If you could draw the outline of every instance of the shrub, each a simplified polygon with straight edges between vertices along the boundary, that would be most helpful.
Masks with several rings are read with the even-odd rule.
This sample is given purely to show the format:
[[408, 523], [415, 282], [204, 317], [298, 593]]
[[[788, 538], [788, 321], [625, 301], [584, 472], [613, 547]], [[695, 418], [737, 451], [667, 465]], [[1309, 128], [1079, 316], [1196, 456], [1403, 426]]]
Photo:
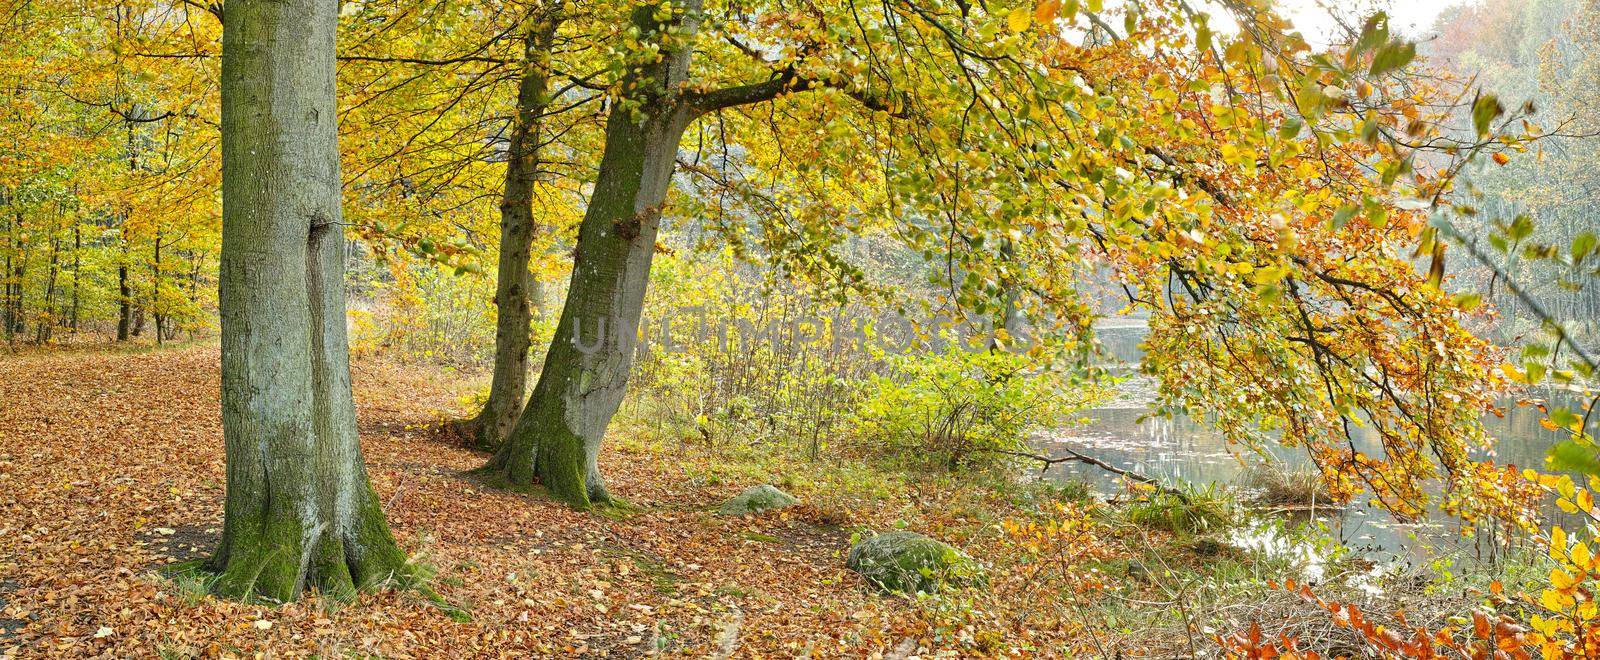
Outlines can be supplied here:
[[948, 341], [945, 350], [886, 357], [890, 373], [872, 378], [857, 420], [859, 430], [908, 453], [937, 457], [953, 470], [983, 457], [1003, 457], [1025, 449], [1028, 437], [1057, 423], [1063, 416], [1099, 398], [1099, 390], [1075, 382], [1053, 364], [1042, 364], [1030, 355], [990, 350], [970, 352], [958, 341]]

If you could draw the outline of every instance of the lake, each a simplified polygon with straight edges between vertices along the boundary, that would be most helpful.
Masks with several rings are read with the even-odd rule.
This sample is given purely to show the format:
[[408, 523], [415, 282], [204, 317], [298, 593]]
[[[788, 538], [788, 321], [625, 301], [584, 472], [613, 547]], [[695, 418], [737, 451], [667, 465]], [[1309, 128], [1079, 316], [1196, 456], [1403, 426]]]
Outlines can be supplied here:
[[[1174, 483], [1180, 480], [1198, 484], [1240, 485], [1242, 474], [1253, 464], [1274, 460], [1289, 467], [1310, 469], [1304, 449], [1271, 446], [1264, 457], [1243, 446], [1230, 446], [1218, 432], [1190, 418], [1148, 418], [1155, 385], [1147, 376], [1135, 375], [1118, 384], [1118, 395], [1100, 407], [1083, 413], [1088, 422], [1052, 432], [1035, 440], [1039, 449], [1054, 456], [1065, 455], [1062, 446], [1103, 460], [1113, 465]], [[1488, 552], [1481, 537], [1463, 538], [1460, 522], [1437, 511], [1420, 522], [1403, 523], [1358, 497], [1356, 504], [1342, 510], [1317, 512], [1314, 518], [1325, 523], [1335, 540], [1376, 560], [1413, 564], [1446, 555], [1479, 557]], [[1536, 409], [1506, 403], [1504, 417], [1486, 415], [1484, 423], [1489, 435], [1497, 440], [1494, 451], [1497, 463], [1542, 469], [1546, 450], [1566, 436], [1540, 426], [1541, 413]], [[1093, 466], [1068, 462], [1051, 467], [1045, 477], [1058, 480], [1077, 479], [1088, 481], [1104, 494], [1122, 492], [1119, 477]], [[1138, 360], [1137, 340], [1143, 333], [1142, 325], [1126, 324], [1100, 330], [1110, 353], [1123, 363]], [[1525, 393], [1523, 398], [1542, 399], [1576, 409], [1584, 402], [1578, 394], [1562, 390], [1542, 389]], [[1546, 514], [1571, 529], [1582, 524], [1548, 504]], [[1251, 543], [1271, 543], [1264, 539], [1244, 539]]]

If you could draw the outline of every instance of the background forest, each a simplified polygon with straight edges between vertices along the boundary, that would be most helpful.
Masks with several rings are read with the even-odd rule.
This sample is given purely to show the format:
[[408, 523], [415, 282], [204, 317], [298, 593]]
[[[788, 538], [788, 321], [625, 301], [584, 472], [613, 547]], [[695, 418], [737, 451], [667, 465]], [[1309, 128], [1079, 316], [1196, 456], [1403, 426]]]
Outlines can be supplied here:
[[[273, 317], [250, 284], [278, 277], [271, 232], [246, 235], [243, 208], [299, 203], [295, 187], [223, 165], [255, 161], [255, 146], [309, 143], [286, 122], [258, 143], [238, 130], [241, 104], [315, 84], [226, 68], [224, 26], [264, 21], [266, 0], [0, 0], [0, 489], [0, 657], [309, 655], [612, 657], [1600, 657], [1600, 561], [1593, 556], [1600, 459], [1590, 434], [1600, 315], [1600, 1], [1468, 0], [1446, 7], [1430, 26], [1390, 26], [1383, 2], [1320, 7], [1322, 33], [1303, 34], [1268, 1], [796, 2], [347, 1], [336, 5], [337, 214], [312, 216], [307, 260], [317, 260], [317, 232], [336, 225], [354, 403], [352, 470], [318, 478], [356, 489], [360, 529], [328, 553], [320, 523], [242, 533], [275, 487], [242, 487], [256, 454], [240, 431], [241, 392], [270, 390], [258, 356], [339, 353], [264, 339], [256, 360], [229, 361]], [[320, 361], [306, 382], [327, 387]]]

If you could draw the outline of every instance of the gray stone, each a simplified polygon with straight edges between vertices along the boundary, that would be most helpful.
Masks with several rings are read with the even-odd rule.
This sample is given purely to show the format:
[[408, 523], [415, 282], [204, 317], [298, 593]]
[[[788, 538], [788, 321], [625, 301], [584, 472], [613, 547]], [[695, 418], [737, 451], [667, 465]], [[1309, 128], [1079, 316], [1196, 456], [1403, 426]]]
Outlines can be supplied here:
[[936, 592], [946, 585], [980, 585], [984, 583], [984, 576], [978, 563], [954, 547], [923, 535], [904, 530], [879, 534], [860, 541], [851, 548], [847, 560], [847, 566], [860, 574], [874, 585], [886, 591], [903, 593]]
[[718, 509], [720, 514], [737, 516], [757, 514], [765, 511], [787, 507], [798, 503], [797, 499], [771, 485], [764, 484], [756, 486], [752, 486], [726, 502]]

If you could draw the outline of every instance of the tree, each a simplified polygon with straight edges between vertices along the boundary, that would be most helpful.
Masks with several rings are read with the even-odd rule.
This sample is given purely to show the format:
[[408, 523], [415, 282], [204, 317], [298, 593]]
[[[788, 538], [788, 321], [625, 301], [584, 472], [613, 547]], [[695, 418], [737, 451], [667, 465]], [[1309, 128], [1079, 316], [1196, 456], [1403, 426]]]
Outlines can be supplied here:
[[[695, 0], [682, 4], [642, 4], [631, 8], [629, 36], [638, 41], [629, 45], [606, 124], [603, 152], [595, 184], [580, 229], [565, 304], [536, 387], [509, 438], [485, 468], [514, 487], [529, 487], [537, 481], [559, 499], [580, 508], [612, 501], [596, 464], [605, 432], [626, 391], [660, 221], [672, 182], [681, 138], [691, 122], [710, 111], [773, 100], [783, 94], [827, 85], [789, 66], [761, 82], [696, 92], [689, 68], [698, 43], [702, 6]], [[858, 93], [866, 103], [886, 109], [882, 100]]]
[[222, 74], [223, 233], [221, 258], [222, 378], [223, 424], [228, 468], [223, 538], [209, 566], [220, 575], [215, 588], [223, 596], [290, 601], [311, 588], [340, 598], [406, 574], [406, 559], [391, 535], [380, 504], [366, 476], [358, 440], [348, 361], [335, 85], [335, 34], [338, 21], [338, 3], [316, 0], [236, 0], [226, 5]]
[[500, 204], [500, 237], [495, 299], [497, 312], [492, 384], [482, 411], [468, 424], [468, 431], [478, 448], [498, 450], [520, 415], [526, 392], [530, 338], [531, 309], [542, 301], [541, 288], [529, 270], [533, 243], [539, 224], [534, 212], [534, 188], [539, 169], [545, 116], [550, 104], [551, 59], [555, 36], [563, 20], [564, 3], [558, 0], [535, 9], [525, 36], [524, 58], [507, 150], [505, 175]]

